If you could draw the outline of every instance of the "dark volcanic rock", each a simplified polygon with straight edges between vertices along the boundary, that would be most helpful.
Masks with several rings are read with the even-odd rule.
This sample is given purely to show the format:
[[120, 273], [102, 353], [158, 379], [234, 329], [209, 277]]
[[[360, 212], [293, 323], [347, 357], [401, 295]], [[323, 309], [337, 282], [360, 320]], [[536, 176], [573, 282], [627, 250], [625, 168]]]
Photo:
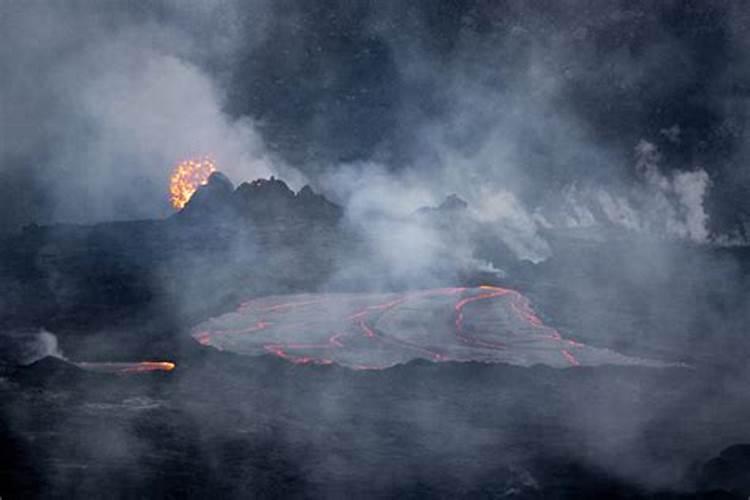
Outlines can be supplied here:
[[331, 202], [321, 195], [315, 193], [307, 184], [296, 194], [297, 203], [301, 210], [311, 216], [330, 219], [338, 219], [342, 214], [342, 208]]
[[750, 444], [736, 444], [725, 449], [716, 457], [710, 460], [703, 466], [699, 480], [699, 486], [705, 490], [724, 490], [746, 498], [750, 495]]
[[259, 179], [249, 183], [244, 183], [238, 187], [234, 194], [234, 202], [241, 216], [256, 219], [277, 219], [281, 218], [312, 219], [325, 221], [336, 220], [342, 215], [342, 209], [322, 196], [314, 193], [309, 186], [305, 186], [296, 194], [281, 180], [273, 178], [267, 179]]
[[178, 215], [181, 219], [214, 221], [219, 220], [249, 220], [257, 224], [286, 219], [303, 219], [327, 222], [337, 220], [342, 214], [342, 209], [322, 196], [314, 193], [310, 187], [306, 186], [296, 194], [284, 181], [275, 178], [261, 179], [243, 183], [235, 190], [230, 180], [220, 172], [214, 172], [205, 186], [201, 186]]
[[[183, 210], [166, 220], [122, 221], [87, 225], [58, 224], [49, 226], [31, 226], [19, 234], [0, 239], [0, 328], [2, 332], [46, 329], [56, 334], [65, 353], [75, 358], [97, 357], [102, 350], [135, 356], [164, 354], [160, 345], [174, 337], [180, 324], [200, 318], [214, 307], [230, 302], [235, 293], [256, 293], [255, 289], [278, 292], [293, 289], [312, 289], [325, 281], [332, 271], [336, 253], [344, 250], [346, 237], [338, 224], [342, 209], [306, 187], [296, 194], [283, 181], [272, 178], [244, 184], [236, 190], [223, 174], [216, 172], [194, 195]], [[109, 343], [94, 342], [93, 337], [106, 329]]]
[[223, 174], [219, 172], [214, 172], [210, 176], [206, 185], [202, 186], [195, 192], [179, 215], [183, 217], [194, 218], [210, 218], [225, 217], [233, 215], [232, 196], [234, 189], [232, 182]]
[[92, 376], [76, 366], [60, 358], [51, 356], [47, 356], [29, 365], [19, 368], [13, 376], [13, 379], [25, 385], [32, 386], [43, 386], [58, 385], [71, 386], [88, 378], [92, 378]]
[[242, 216], [256, 219], [282, 217], [287, 217], [293, 213], [295, 208], [295, 193], [281, 180], [272, 177], [268, 179], [259, 179], [241, 184], [234, 193], [234, 205]]

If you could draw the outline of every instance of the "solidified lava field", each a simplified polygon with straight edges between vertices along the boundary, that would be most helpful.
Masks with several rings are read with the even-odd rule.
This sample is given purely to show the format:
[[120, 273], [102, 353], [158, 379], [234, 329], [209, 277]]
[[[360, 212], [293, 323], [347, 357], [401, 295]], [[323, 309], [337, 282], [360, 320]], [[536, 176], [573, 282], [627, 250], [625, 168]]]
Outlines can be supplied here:
[[244, 302], [234, 311], [209, 320], [197, 326], [191, 334], [202, 345], [246, 355], [272, 354], [297, 364], [336, 364], [354, 369], [381, 369], [419, 359], [435, 361], [473, 361], [531, 366], [541, 364], [560, 368], [583, 365], [634, 365], [661, 366], [658, 362], [629, 357], [607, 349], [592, 347], [564, 337], [554, 328], [545, 324], [533, 310], [529, 300], [517, 290], [493, 286], [430, 289], [397, 293], [349, 293], [299, 294], [258, 298]]

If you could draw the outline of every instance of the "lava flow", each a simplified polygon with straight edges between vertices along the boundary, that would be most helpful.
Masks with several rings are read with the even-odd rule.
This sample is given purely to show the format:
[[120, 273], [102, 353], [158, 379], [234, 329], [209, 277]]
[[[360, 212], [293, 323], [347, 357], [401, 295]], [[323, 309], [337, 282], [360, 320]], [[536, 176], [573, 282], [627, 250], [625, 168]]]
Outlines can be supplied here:
[[170, 178], [170, 201], [173, 208], [178, 209], [182, 209], [192, 196], [199, 186], [206, 184], [211, 173], [216, 172], [216, 167], [213, 161], [209, 157], [196, 160], [186, 160], [179, 163], [174, 169]]
[[136, 374], [152, 372], [170, 372], [177, 366], [173, 363], [168, 361], [143, 361], [139, 362], [79, 362], [74, 364], [85, 370], [105, 373], [128, 374]]
[[558, 367], [607, 364], [659, 364], [622, 355], [606, 349], [591, 347], [563, 337], [556, 329], [545, 324], [533, 310], [528, 299], [516, 290], [492, 286], [472, 288], [440, 288], [399, 293], [315, 294], [263, 297], [244, 302], [236, 311], [211, 319], [195, 328], [192, 335], [202, 345], [249, 355], [268, 353], [297, 364], [337, 364], [355, 369], [381, 369], [412, 360], [499, 362], [527, 366], [542, 364]]

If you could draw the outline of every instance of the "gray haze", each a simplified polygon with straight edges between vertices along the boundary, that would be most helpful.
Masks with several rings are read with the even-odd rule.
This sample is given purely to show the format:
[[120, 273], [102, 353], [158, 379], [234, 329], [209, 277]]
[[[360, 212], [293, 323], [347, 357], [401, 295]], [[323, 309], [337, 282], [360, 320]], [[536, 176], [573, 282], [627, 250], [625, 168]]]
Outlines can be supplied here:
[[[398, 2], [177, 2], [165, 0], [144, 3], [26, 2], [8, 0], [2, 3], [2, 53], [0, 175], [4, 204], [0, 220], [5, 231], [29, 222], [76, 221], [160, 217], [169, 213], [165, 187], [170, 169], [180, 159], [210, 153], [235, 182], [276, 174], [298, 187], [307, 182], [342, 203], [379, 200], [384, 209], [410, 211], [453, 192], [467, 200], [483, 220], [495, 220], [519, 254], [538, 261], [547, 252], [536, 234], [541, 227], [575, 227], [607, 224], [695, 240], [743, 241], [748, 208], [741, 190], [747, 186], [745, 133], [746, 11], [738, 4], [709, 5], [666, 2], [655, 6], [649, 2], [418, 2], [405, 6]], [[390, 200], [372, 195], [388, 188]]]
[[[326, 232], [307, 247], [257, 238], [251, 227], [216, 254], [199, 226], [182, 234], [175, 255], [164, 257], [157, 245], [103, 238], [126, 256], [124, 268], [140, 266], [142, 254], [164, 258], [147, 284], [173, 301], [153, 306], [160, 318], [175, 315], [187, 322], [236, 299], [228, 282], [248, 277], [247, 294], [286, 293], [296, 285], [308, 292], [454, 286], [462, 271], [480, 271], [521, 284], [541, 316], [567, 336], [601, 347], [697, 366], [746, 366], [745, 331], [750, 322], [747, 266], [724, 246], [745, 245], [750, 227], [748, 108], [750, 65], [750, 8], [739, 2], [553, 0], [395, 1], [216, 0], [128, 2], [0, 0], [0, 234], [27, 224], [161, 218], [171, 215], [166, 188], [171, 168], [182, 159], [209, 154], [235, 184], [274, 174], [296, 189], [308, 184], [345, 208], [341, 226], [355, 233], [364, 251], [346, 253]], [[737, 376], [669, 392], [678, 403], [655, 401], [662, 395], [635, 380], [552, 397], [575, 402], [552, 417], [579, 431], [581, 442], [566, 453], [647, 484], [665, 485], [683, 471], [681, 463], [655, 468], [666, 453], [641, 461], [655, 422], [670, 426], [698, 401], [707, 401], [695, 413], [700, 424], [712, 423], [714, 403], [726, 396], [743, 412], [748, 377], [743, 367]], [[191, 419], [212, 418], [202, 450], [218, 456], [220, 443], [234, 440], [234, 407], [254, 425], [261, 409], [294, 453], [312, 443], [298, 461], [336, 474], [345, 458], [315, 449], [330, 436], [294, 427], [247, 395], [245, 381], [238, 378], [235, 401], [188, 371], [173, 404]], [[437, 457], [480, 448], [489, 433], [445, 401], [402, 397], [392, 415], [406, 415], [417, 430], [426, 431]], [[96, 306], [100, 296], [68, 293], [100, 270], [83, 257], [58, 277], [53, 249], [41, 248], [38, 261], [53, 304]], [[340, 380], [318, 387], [310, 402], [332, 429], [356, 410], [375, 415], [382, 411]], [[120, 410], [123, 426], [82, 440], [83, 446], [115, 458], [140, 455], [130, 416]], [[150, 336], [147, 326], [134, 333], [126, 323], [95, 331], [77, 352], [120, 353], [110, 334]], [[414, 213], [423, 207], [436, 207], [453, 193], [468, 203], [465, 213], [440, 219], [450, 230]], [[56, 336], [34, 329], [34, 356], [59, 353]], [[200, 386], [219, 401], [197, 412], [186, 396]], [[495, 387], [476, 383], [472, 408], [483, 409], [484, 399], [500, 397]], [[726, 444], [746, 439], [743, 418], [724, 427]], [[262, 377], [254, 381], [259, 395], [285, 394], [285, 380], [274, 380], [281, 390], [271, 392]], [[715, 453], [708, 431], [691, 444], [702, 453]], [[61, 339], [75, 339], [75, 314], [70, 327], [50, 330]], [[24, 289], [19, 308], [32, 308], [35, 292]], [[361, 449], [378, 446], [375, 433], [363, 433]], [[28, 415], [22, 405], [8, 414], [24, 423]], [[497, 245], [482, 253], [477, 235]], [[503, 418], [523, 424], [525, 415], [509, 412]], [[593, 393], [601, 403], [592, 410], [585, 402]], [[107, 299], [121, 302], [116, 286]]]

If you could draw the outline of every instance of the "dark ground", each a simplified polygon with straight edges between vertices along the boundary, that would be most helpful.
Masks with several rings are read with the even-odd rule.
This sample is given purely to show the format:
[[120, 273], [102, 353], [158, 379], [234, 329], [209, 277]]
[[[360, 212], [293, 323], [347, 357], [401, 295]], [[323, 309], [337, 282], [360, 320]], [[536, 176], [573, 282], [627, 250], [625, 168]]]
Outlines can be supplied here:
[[[499, 365], [415, 363], [383, 371], [355, 372], [335, 367], [296, 366], [273, 358], [244, 359], [235, 356], [202, 351], [181, 362], [173, 373], [135, 376], [89, 375], [50, 357], [16, 372], [3, 382], [3, 463], [0, 484], [7, 498], [54, 497], [218, 497], [470, 496], [516, 498], [700, 498], [686, 492], [711, 490], [741, 484], [737, 473], [726, 480], [703, 464], [729, 443], [746, 440], [750, 418], [742, 383], [717, 391], [706, 375], [694, 371], [614, 368], [557, 370], [543, 367], [528, 369]], [[697, 403], [691, 394], [713, 394]], [[744, 498], [727, 495], [715, 498]]]
[[[57, 358], [44, 358], [25, 368], [6, 363], [0, 376], [0, 494], [1, 498], [368, 497], [606, 498], [746, 498], [750, 493], [750, 452], [744, 447], [724, 448], [750, 440], [750, 398], [747, 394], [747, 257], [742, 249], [717, 249], [635, 240], [599, 243], [553, 237], [556, 256], [539, 266], [497, 258], [510, 277], [497, 282], [524, 291], [544, 320], [574, 338], [630, 354], [685, 363], [683, 367], [665, 369], [612, 367], [559, 369], [497, 365], [415, 362], [382, 371], [353, 371], [335, 366], [297, 366], [272, 357], [249, 358], [202, 348], [185, 333], [192, 324], [230, 309], [242, 297], [322, 289], [342, 254], [356, 251], [360, 242], [334, 216], [309, 219], [292, 210], [273, 220], [239, 224], [234, 219], [145, 221], [81, 227], [32, 227], [0, 245], [3, 289], [0, 320], [4, 332], [45, 328], [58, 336], [64, 354], [75, 361], [165, 359], [177, 362], [174, 372], [137, 375], [110, 375], [85, 372]], [[479, 275], [445, 275], [446, 285], [478, 284]]]

